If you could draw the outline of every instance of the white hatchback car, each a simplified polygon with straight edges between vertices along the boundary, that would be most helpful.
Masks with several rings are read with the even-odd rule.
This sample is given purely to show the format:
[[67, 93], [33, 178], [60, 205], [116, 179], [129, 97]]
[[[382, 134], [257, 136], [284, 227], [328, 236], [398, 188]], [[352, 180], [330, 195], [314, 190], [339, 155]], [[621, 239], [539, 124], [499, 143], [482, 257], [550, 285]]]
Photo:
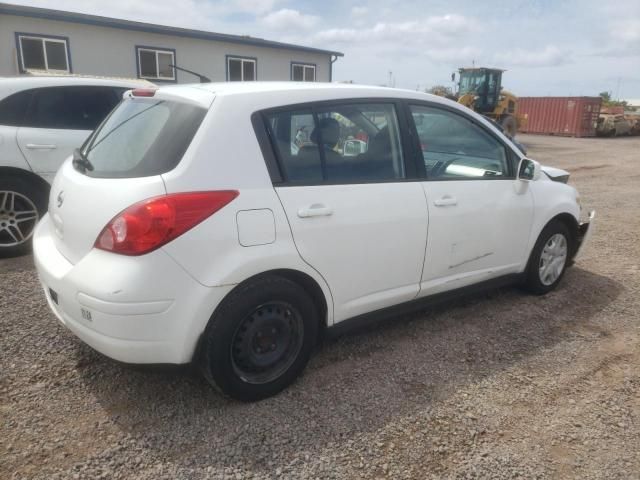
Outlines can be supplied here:
[[[271, 396], [291, 383], [302, 371], [321, 332], [344, 321], [412, 302], [418, 304], [436, 295], [487, 282], [520, 281], [536, 294], [553, 290], [585, 241], [589, 223], [581, 223], [578, 195], [563, 170], [542, 171], [538, 163], [526, 158], [484, 118], [449, 100], [415, 92], [373, 87], [251, 82], [168, 87], [132, 91], [57, 174], [52, 186], [48, 213], [39, 224], [34, 235], [35, 262], [50, 307], [64, 325], [93, 348], [116, 360], [132, 363], [199, 363], [206, 377], [225, 394], [247, 401]], [[344, 143], [356, 138], [366, 143], [362, 153], [344, 155]], [[305, 126], [310, 139], [297, 147], [295, 136]]]
[[58, 168], [74, 149], [80, 147], [93, 129], [98, 126], [121, 99], [124, 92], [133, 88], [153, 85], [146, 81], [66, 76], [0, 77], [0, 255], [25, 253], [29, 246], [33, 230], [40, 217], [46, 212], [49, 189], [49, 184]]

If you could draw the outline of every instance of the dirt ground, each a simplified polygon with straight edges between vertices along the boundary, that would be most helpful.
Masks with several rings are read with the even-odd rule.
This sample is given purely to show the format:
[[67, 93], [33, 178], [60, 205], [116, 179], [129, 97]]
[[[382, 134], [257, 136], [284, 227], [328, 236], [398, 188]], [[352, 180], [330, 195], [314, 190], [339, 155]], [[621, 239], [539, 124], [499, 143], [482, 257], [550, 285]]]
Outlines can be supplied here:
[[0, 260], [0, 478], [146, 478], [293, 478], [574, 478], [639, 479], [640, 467], [640, 138], [578, 139], [522, 135], [532, 158], [571, 171], [571, 183], [580, 190], [584, 208], [597, 210], [596, 230], [587, 249], [556, 291], [544, 297], [530, 296], [513, 287], [497, 290], [407, 316], [324, 343], [301, 379], [277, 397], [251, 405], [223, 399], [189, 368], [143, 369], [120, 365], [92, 351], [60, 326], [47, 308], [29, 257]]

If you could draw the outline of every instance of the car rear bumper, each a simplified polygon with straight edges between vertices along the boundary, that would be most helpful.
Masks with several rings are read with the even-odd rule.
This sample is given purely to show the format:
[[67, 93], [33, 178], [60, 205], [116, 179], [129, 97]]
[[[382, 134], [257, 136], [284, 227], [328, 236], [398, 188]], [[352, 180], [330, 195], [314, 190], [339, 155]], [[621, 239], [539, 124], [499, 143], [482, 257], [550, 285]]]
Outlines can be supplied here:
[[159, 250], [137, 257], [122, 256], [94, 249], [74, 265], [59, 252], [54, 243], [53, 232], [49, 217], [45, 216], [34, 232], [33, 247], [35, 263], [49, 306], [63, 325], [91, 347], [111, 358], [128, 363], [186, 363], [192, 360], [198, 340], [215, 308], [233, 286], [205, 287], [188, 275], [166, 252]]

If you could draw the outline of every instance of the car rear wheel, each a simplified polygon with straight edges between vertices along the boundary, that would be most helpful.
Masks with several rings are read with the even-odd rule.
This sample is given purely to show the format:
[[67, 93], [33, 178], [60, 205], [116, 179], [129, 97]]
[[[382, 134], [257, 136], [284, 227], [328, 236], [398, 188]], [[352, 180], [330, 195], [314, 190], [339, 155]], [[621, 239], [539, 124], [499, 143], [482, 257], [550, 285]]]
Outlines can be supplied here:
[[213, 316], [205, 332], [200, 357], [200, 366], [206, 378], [223, 393], [233, 398], [244, 401], [255, 401], [274, 395], [292, 383], [304, 369], [316, 342], [318, 331], [318, 314], [312, 299], [302, 287], [288, 279], [277, 276], [264, 276], [249, 281], [236, 288], [222, 303]]
[[9, 177], [4, 179], [0, 179], [0, 256], [14, 256], [23, 254], [29, 251], [31, 244], [31, 238], [36, 225], [39, 220], [46, 211], [47, 199], [47, 193], [28, 182], [22, 179]]
[[554, 289], [558, 284], [563, 276], [569, 261], [571, 248], [571, 236], [568, 229], [564, 223], [557, 221], [553, 221], [543, 229], [532, 252], [527, 271], [525, 286], [531, 292], [538, 294], [544, 294]]

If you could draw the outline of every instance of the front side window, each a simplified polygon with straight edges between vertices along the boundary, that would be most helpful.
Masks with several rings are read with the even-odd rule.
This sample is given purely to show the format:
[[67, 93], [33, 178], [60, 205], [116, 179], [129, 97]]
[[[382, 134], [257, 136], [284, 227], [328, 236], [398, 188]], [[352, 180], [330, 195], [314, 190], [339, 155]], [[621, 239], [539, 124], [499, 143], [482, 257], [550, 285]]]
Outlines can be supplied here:
[[509, 174], [506, 148], [496, 139], [462, 115], [438, 108], [422, 106], [411, 106], [411, 112], [420, 143], [420, 147], [428, 178], [438, 180], [508, 178]]
[[394, 104], [371, 104], [357, 103], [303, 110], [273, 112], [266, 115], [268, 127], [276, 149], [285, 181], [291, 183], [317, 184], [322, 183], [363, 183], [389, 181], [405, 178], [404, 163], [397, 118]]
[[120, 100], [121, 95], [116, 89], [105, 87], [79, 86], [81, 87], [50, 87], [32, 90], [34, 96], [25, 121], [25, 126], [50, 129], [94, 130]]
[[173, 50], [147, 48], [138, 46], [137, 51], [139, 77], [144, 79], [172, 81], [176, 81], [175, 71], [172, 65], [175, 65], [175, 54]]
[[26, 35], [17, 35], [18, 43], [19, 60], [22, 71], [37, 70], [57, 72], [70, 72], [68, 44], [67, 39]]
[[294, 63], [292, 66], [292, 80], [295, 81], [314, 82], [316, 69], [315, 65], [311, 65], [299, 64]]
[[227, 73], [228, 81], [255, 81], [257, 77], [256, 74], [256, 59], [233, 57], [227, 57]]

